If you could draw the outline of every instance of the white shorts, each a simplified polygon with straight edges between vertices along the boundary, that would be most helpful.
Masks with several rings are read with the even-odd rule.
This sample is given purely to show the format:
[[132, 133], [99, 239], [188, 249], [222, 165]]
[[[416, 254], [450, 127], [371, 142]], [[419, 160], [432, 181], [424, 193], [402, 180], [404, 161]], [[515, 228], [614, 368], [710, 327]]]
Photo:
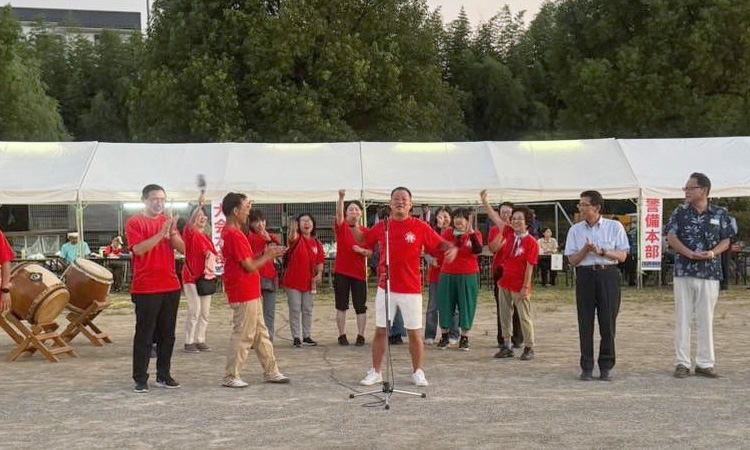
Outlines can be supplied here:
[[[422, 328], [422, 294], [408, 294], [396, 293], [390, 292], [389, 311], [390, 321], [393, 322], [397, 309], [400, 309], [404, 320], [404, 325], [407, 330], [414, 330]], [[386, 324], [385, 299], [385, 292], [382, 288], [378, 288], [375, 300], [375, 311], [376, 327], [385, 328]]]

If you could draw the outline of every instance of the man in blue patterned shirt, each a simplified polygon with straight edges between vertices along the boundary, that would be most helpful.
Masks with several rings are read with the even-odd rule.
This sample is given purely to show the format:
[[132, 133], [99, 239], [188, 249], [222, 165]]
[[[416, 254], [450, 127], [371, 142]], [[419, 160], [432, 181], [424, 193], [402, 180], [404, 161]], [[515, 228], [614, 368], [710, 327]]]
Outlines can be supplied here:
[[695, 313], [697, 333], [696, 375], [714, 378], [718, 376], [714, 370], [713, 319], [714, 308], [718, 299], [719, 284], [722, 277], [721, 262], [718, 256], [729, 248], [730, 238], [736, 233], [731, 226], [731, 219], [726, 209], [709, 203], [708, 198], [712, 184], [705, 174], [693, 173], [683, 189], [687, 203], [676, 208], [666, 226], [667, 240], [669, 244], [676, 252], [674, 268], [675, 328], [675, 344], [676, 358], [674, 376], [678, 378], [686, 378], [690, 373], [691, 359], [690, 355], [691, 319]]

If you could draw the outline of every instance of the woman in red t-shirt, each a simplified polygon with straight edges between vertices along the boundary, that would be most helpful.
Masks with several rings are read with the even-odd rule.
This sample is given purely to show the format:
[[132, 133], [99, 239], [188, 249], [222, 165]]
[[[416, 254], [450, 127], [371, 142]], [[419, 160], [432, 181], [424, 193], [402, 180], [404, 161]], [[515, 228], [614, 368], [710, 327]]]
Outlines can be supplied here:
[[453, 315], [457, 307], [459, 312], [459, 323], [461, 330], [459, 345], [459, 350], [469, 350], [469, 333], [472, 327], [476, 310], [479, 282], [479, 275], [478, 255], [482, 250], [482, 238], [481, 233], [473, 229], [473, 216], [468, 208], [458, 208], [453, 213], [453, 228], [449, 228], [443, 231], [442, 236], [445, 240], [454, 244], [459, 249], [455, 260], [442, 264], [438, 287], [440, 325], [443, 331], [438, 347], [445, 350], [449, 345], [449, 329], [454, 326]]
[[534, 269], [538, 263], [539, 247], [538, 241], [527, 231], [534, 218], [534, 213], [527, 207], [514, 207], [510, 222], [514, 232], [514, 241], [504, 244], [503, 275], [499, 282], [500, 292], [502, 328], [506, 345], [494, 356], [498, 358], [511, 358], [515, 356], [509, 339], [513, 331], [513, 322], [512, 318], [514, 305], [518, 311], [523, 337], [524, 349], [520, 359], [525, 360], [533, 360], [534, 352], [534, 328], [531, 315], [530, 298], [533, 280]]
[[[259, 270], [259, 274], [261, 278], [261, 287], [263, 303], [263, 311], [264, 319], [271, 341], [273, 341], [274, 335], [275, 314], [276, 302], [276, 293], [278, 286], [278, 275], [276, 269], [274, 260], [268, 260]], [[269, 234], [266, 228], [267, 223], [263, 212], [259, 210], [251, 210], [249, 218], [249, 228], [248, 238], [251, 247], [254, 254], [263, 254], [268, 247], [281, 245], [280, 239], [275, 235]]]
[[361, 225], [363, 210], [361, 203], [355, 200], [344, 206], [345, 190], [340, 190], [337, 204], [336, 225], [336, 257], [334, 271], [334, 283], [336, 318], [339, 335], [338, 340], [339, 345], [350, 345], [345, 332], [346, 312], [349, 307], [349, 299], [350, 293], [356, 314], [358, 333], [355, 345], [360, 346], [365, 345], [366, 307], [367, 288], [366, 283], [366, 257], [353, 251], [353, 245], [363, 245], [367, 229]]
[[[288, 237], [287, 266], [283, 283], [288, 299], [290, 328], [292, 335], [294, 347], [318, 345], [311, 337], [312, 315], [316, 286], [321, 282], [325, 259], [324, 250], [320, 241], [314, 237], [315, 229], [315, 220], [310, 213], [302, 213], [296, 219], [290, 228]], [[300, 315], [302, 323], [302, 333], [300, 333]]]
[[[433, 345], [437, 334], [439, 311], [438, 285], [441, 268], [444, 257], [444, 252], [438, 252], [434, 254], [426, 254], [425, 258], [429, 266], [428, 277], [429, 281], [428, 292], [428, 303], [426, 315], [425, 334], [425, 345]], [[441, 207], [434, 213], [435, 221], [435, 231], [439, 234], [441, 234], [450, 227], [451, 221], [450, 210], [446, 207]], [[452, 344], [458, 342], [460, 334], [458, 328], [458, 312], [456, 311], [454, 315], [454, 325], [450, 330], [449, 338]]]
[[182, 269], [183, 290], [187, 299], [187, 310], [184, 351], [190, 353], [210, 351], [210, 347], [206, 343], [206, 332], [209, 319], [211, 300], [211, 294], [202, 295], [198, 292], [197, 283], [201, 278], [212, 280], [216, 278], [215, 269], [217, 252], [211, 239], [208, 235], [206, 226], [210, 212], [205, 211], [203, 205], [204, 199], [202, 194], [198, 201], [199, 205], [193, 211], [184, 229], [183, 238], [185, 242], [185, 262]]
[[[110, 261], [107, 266], [112, 271], [113, 279], [112, 290], [116, 292], [120, 290], [124, 277], [125, 262], [119, 261]], [[115, 236], [109, 245], [107, 245], [103, 251], [103, 256], [108, 259], [119, 259], [123, 253], [124, 250], [122, 238], [119, 236]]]

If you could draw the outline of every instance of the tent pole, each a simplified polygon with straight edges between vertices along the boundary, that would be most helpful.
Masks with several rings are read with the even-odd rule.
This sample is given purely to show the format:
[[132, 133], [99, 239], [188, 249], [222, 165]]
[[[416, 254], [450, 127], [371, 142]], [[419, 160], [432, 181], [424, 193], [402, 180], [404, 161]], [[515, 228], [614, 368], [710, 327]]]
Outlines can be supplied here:
[[76, 228], [79, 236], [78, 243], [78, 253], [79, 257], [83, 257], [88, 256], [83, 254], [83, 245], [85, 237], [83, 233], [83, 208], [82, 201], [79, 194], [77, 195], [76, 204]]
[[[643, 282], [642, 259], [644, 249], [642, 245], [642, 235], [643, 231], [642, 228], [643, 220], [642, 216], [643, 208], [643, 193], [642, 189], [639, 189], [639, 197], [636, 205], [637, 209], [637, 242], [637, 259], [636, 263], [637, 279], [637, 287], [639, 290], [643, 288]], [[659, 272], [659, 279], [661, 279], [661, 275]]]

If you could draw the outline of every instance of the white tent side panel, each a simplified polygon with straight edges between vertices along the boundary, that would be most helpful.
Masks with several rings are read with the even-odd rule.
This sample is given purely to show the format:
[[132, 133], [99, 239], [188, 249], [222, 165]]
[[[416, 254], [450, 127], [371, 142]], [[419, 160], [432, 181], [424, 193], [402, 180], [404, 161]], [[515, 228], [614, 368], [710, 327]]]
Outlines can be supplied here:
[[692, 172], [702, 172], [710, 178], [712, 183], [711, 197], [724, 197], [750, 196], [750, 137], [730, 137], [726, 138], [660, 139], [628, 139], [618, 140], [643, 189], [644, 197], [679, 198], [685, 197], [682, 189]]
[[338, 200], [338, 191], [344, 188], [347, 192], [346, 199], [360, 199], [362, 184], [359, 143], [304, 143], [302, 144], [224, 144], [229, 149], [226, 170], [226, 175], [223, 186], [224, 191], [235, 191], [244, 193], [257, 203], [294, 203], [330, 202]]
[[96, 146], [96, 142], [0, 142], [0, 204], [40, 204], [71, 203], [76, 200], [77, 191]]
[[216, 198], [224, 194], [220, 184], [225, 179], [228, 148], [221, 144], [132, 144], [100, 143], [81, 187], [81, 199], [86, 202], [139, 202], [142, 188], [148, 184], [157, 184], [165, 188], [168, 198], [173, 201], [184, 201], [197, 199], [199, 192], [197, 186], [197, 174], [204, 174], [209, 185], [208, 198]]
[[638, 196], [638, 182], [621, 150], [614, 139], [594, 140], [542, 141], [508, 142], [489, 142], [495, 169], [500, 180], [500, 190], [488, 189], [493, 201], [527, 202], [578, 198], [583, 190], [597, 190], [607, 199], [617, 199], [634, 198]]
[[487, 188], [499, 188], [499, 182], [487, 144], [482, 142], [452, 143], [382, 143], [362, 142], [362, 164], [365, 198], [376, 201], [387, 201], [393, 188], [400, 186], [407, 187], [413, 193], [413, 202], [434, 204], [451, 203], [478, 203], [480, 190]]

